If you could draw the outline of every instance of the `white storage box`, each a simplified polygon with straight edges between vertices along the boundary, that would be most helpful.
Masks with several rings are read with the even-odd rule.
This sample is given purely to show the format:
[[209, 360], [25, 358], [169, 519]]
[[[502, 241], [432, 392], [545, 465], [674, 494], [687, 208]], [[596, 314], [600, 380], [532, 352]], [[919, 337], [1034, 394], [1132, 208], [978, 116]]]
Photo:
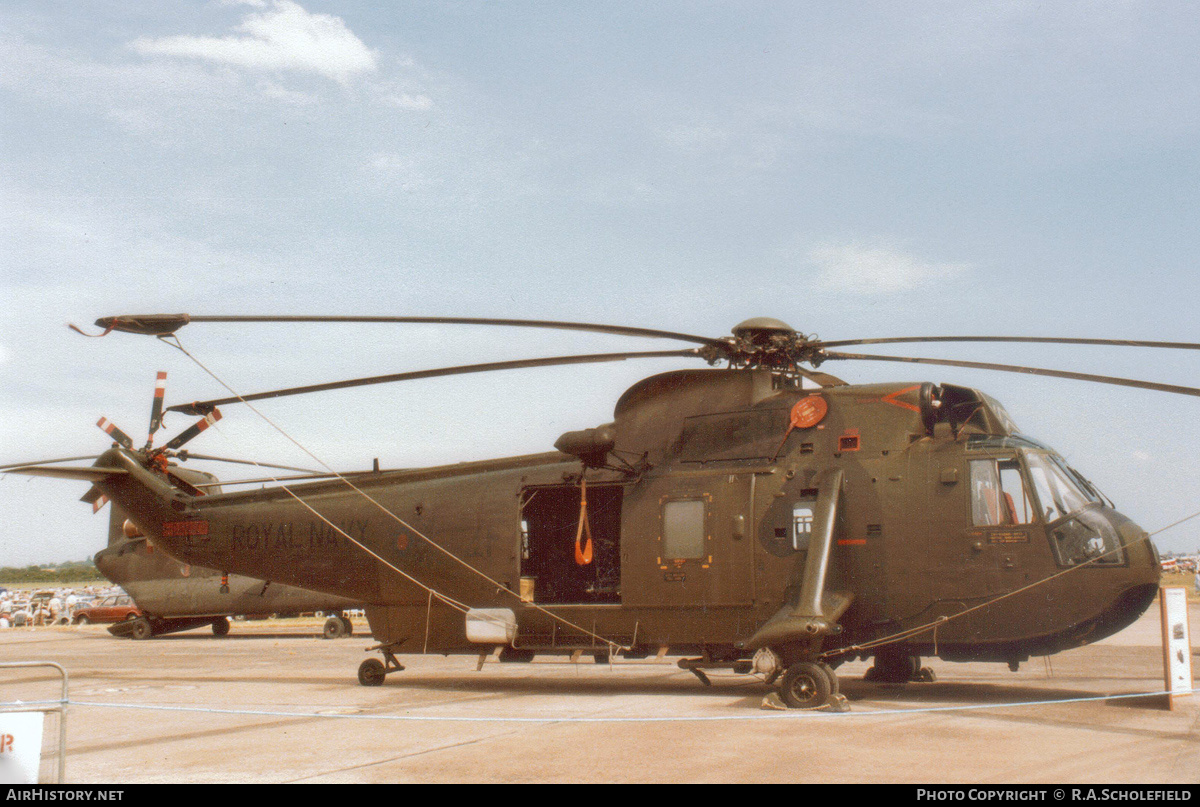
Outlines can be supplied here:
[[465, 615], [467, 639], [473, 643], [496, 645], [510, 644], [515, 640], [517, 632], [517, 622], [515, 614], [511, 609], [469, 609]]

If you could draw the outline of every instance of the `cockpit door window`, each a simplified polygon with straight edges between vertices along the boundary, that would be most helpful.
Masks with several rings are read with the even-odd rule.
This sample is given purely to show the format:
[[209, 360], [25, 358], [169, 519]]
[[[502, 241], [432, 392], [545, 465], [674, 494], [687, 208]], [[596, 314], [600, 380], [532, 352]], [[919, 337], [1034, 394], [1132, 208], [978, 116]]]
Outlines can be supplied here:
[[972, 460], [970, 464], [971, 475], [972, 521], [975, 526], [1000, 526], [1029, 524], [1033, 521], [1034, 509], [1017, 460], [1013, 459], [988, 459]]

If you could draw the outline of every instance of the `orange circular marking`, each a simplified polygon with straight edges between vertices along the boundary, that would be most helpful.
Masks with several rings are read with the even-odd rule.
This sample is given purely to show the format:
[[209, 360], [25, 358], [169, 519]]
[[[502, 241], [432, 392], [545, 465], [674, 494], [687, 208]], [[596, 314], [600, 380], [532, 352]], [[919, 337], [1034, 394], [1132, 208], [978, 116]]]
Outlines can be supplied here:
[[802, 399], [795, 404], [791, 411], [791, 427], [801, 429], [809, 428], [819, 423], [824, 417], [828, 410], [828, 405], [825, 399], [819, 394], [813, 394]]

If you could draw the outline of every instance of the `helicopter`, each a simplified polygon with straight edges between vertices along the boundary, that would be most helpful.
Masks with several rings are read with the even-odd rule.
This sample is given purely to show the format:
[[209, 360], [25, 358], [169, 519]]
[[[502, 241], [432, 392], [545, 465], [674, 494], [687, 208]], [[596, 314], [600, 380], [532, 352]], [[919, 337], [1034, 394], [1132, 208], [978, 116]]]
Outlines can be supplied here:
[[[174, 340], [183, 325], [205, 322], [390, 322], [549, 328], [676, 340], [699, 345], [683, 349], [552, 357], [424, 370], [262, 392], [170, 406], [203, 419], [161, 448], [135, 449], [126, 436], [88, 467], [25, 466], [10, 471], [85, 480], [124, 509], [138, 530], [181, 561], [362, 601], [379, 654], [358, 667], [359, 684], [376, 687], [404, 668], [398, 654], [432, 652], [527, 662], [539, 654], [639, 658], [670, 653], [703, 683], [712, 669], [758, 675], [790, 709], [846, 709], [835, 667], [850, 659], [874, 659], [867, 677], [888, 683], [933, 680], [921, 658], [1009, 664], [1095, 642], [1133, 623], [1159, 592], [1160, 562], [1151, 538], [1054, 450], [1021, 432], [999, 402], [974, 388], [928, 382], [849, 384], [816, 368], [833, 360], [891, 361], [1016, 372], [1196, 395], [1198, 388], [1012, 365], [840, 352], [851, 345], [917, 342], [1034, 342], [1198, 349], [1193, 343], [1037, 337], [910, 337], [821, 341], [770, 317], [745, 320], [726, 338], [592, 323], [447, 317], [277, 317], [152, 314], [100, 318], [98, 328]], [[362, 472], [239, 491], [203, 492], [167, 464], [228, 405], [357, 386], [490, 371], [626, 360], [647, 357], [699, 358], [711, 366], [663, 372], [633, 384], [616, 403], [612, 422], [561, 435], [550, 452], [424, 468]]]

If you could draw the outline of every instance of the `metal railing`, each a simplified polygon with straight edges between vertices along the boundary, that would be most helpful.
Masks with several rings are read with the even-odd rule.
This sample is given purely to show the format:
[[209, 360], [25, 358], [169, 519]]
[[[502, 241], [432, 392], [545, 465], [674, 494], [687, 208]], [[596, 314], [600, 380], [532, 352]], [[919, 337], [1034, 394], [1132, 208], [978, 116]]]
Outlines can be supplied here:
[[32, 662], [0, 662], [0, 669], [29, 668], [49, 667], [57, 670], [62, 680], [61, 697], [56, 701], [4, 702], [0, 702], [0, 713], [19, 712], [40, 712], [44, 714], [58, 713], [58, 732], [56, 778], [54, 784], [62, 784], [65, 780], [65, 756], [67, 707], [69, 703], [68, 686], [68, 674], [62, 666], [53, 662], [30, 661]]

